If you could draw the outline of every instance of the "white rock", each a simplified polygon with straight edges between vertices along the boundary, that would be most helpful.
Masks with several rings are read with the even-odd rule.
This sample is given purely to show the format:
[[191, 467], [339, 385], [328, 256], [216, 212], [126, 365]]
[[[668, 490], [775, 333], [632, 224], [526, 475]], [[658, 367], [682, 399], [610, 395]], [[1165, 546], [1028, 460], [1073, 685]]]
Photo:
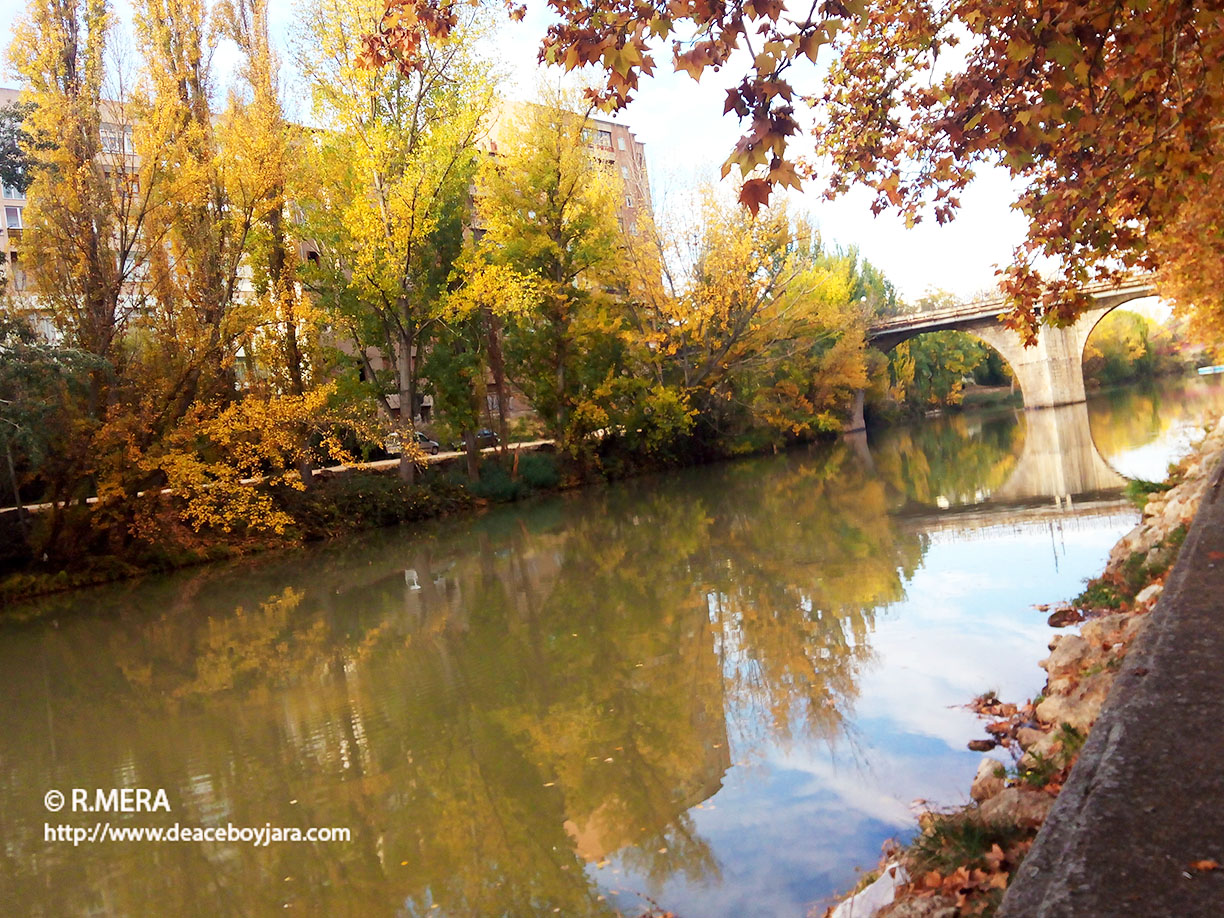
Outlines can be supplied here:
[[1107, 643], [1107, 638], [1122, 630], [1131, 616], [1124, 613], [1113, 613], [1085, 622], [1081, 627], [1081, 636], [1088, 643], [1093, 646]]
[[1162, 593], [1164, 588], [1163, 584], [1157, 583], [1153, 583], [1146, 587], [1137, 594], [1135, 598], [1136, 605], [1154, 605], [1156, 601]]
[[973, 800], [980, 803], [994, 796], [1006, 787], [1004, 778], [998, 776], [997, 772], [1003, 771], [1004, 767], [1001, 762], [985, 756], [980, 763], [975, 777], [972, 782], [970, 794]]
[[1091, 650], [1089, 643], [1083, 637], [1073, 634], [1068, 634], [1054, 649], [1050, 656], [1039, 664], [1044, 668], [1051, 677], [1079, 672], [1086, 658]]
[[1020, 787], [1010, 787], [981, 806], [981, 814], [984, 820], [991, 823], [1000, 823], [1016, 825], [1026, 828], [1036, 828], [1043, 823], [1054, 803], [1054, 798], [1044, 792]]
[[1079, 680], [1074, 687], [1064, 692], [1055, 691], [1051, 685], [1052, 692], [1036, 707], [1036, 716], [1040, 721], [1057, 726], [1065, 722], [1081, 732], [1087, 732], [1095, 721], [1107, 696], [1114, 677], [1113, 672], [1103, 671]]

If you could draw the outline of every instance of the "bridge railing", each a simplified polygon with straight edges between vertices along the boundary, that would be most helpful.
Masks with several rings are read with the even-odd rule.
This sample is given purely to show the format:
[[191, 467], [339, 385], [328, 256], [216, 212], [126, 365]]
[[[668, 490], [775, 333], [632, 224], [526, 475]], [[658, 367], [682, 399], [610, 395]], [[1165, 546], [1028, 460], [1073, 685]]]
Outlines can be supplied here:
[[[1003, 296], [980, 299], [934, 309], [918, 311], [885, 318], [871, 324], [870, 330], [875, 333], [909, 328], [915, 326], [981, 318], [1000, 315], [1007, 307], [1007, 301]], [[1134, 289], [1154, 290], [1153, 278], [1149, 275], [1129, 276], [1117, 282], [1100, 282], [1084, 286], [1081, 291], [1092, 296], [1119, 293]]]

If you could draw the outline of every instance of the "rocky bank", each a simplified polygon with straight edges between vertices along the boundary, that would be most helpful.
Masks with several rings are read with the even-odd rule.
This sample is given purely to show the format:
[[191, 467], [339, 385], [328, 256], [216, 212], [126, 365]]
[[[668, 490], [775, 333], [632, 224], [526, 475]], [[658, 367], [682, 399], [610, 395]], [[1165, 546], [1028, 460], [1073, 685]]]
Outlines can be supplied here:
[[859, 891], [824, 912], [827, 918], [949, 918], [993, 914], [1014, 871], [1036, 837], [1101, 710], [1129, 648], [1145, 626], [1209, 483], [1210, 474], [1224, 456], [1224, 422], [1222, 418], [1191, 454], [1172, 470], [1168, 480], [1148, 493], [1140, 522], [1114, 545], [1104, 573], [1090, 582], [1079, 598], [1052, 611], [1049, 622], [1056, 627], [1079, 623], [1079, 630], [1055, 634], [1049, 643], [1050, 655], [1040, 663], [1048, 678], [1043, 692], [1030, 702], [1012, 705], [987, 694], [970, 703], [984, 719], [987, 738], [970, 741], [970, 748], [983, 752], [1001, 746], [1013, 751], [1011, 767], [990, 756], [982, 759], [970, 790], [971, 805], [921, 816], [919, 836], [905, 849], [891, 852]]

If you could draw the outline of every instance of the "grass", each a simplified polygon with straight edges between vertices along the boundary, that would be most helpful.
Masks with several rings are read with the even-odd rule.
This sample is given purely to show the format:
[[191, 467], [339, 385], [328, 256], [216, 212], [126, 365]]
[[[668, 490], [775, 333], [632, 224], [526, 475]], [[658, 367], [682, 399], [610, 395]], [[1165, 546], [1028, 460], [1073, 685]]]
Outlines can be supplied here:
[[1058, 737], [1065, 763], [1070, 764], [1082, 749], [1087, 739], [1087, 733], [1080, 730], [1065, 722], [1060, 725], [1058, 732]]
[[1030, 766], [1024, 767], [1017, 766], [1013, 772], [1005, 772], [1003, 776], [1008, 777], [1034, 788], [1042, 788], [1073, 763], [1081, 750], [1087, 738], [1086, 734], [1071, 725], [1063, 722], [1055, 733], [1060, 747], [1057, 751], [1048, 756], [1036, 751], [1027, 752], [1027, 757], [1034, 763]]
[[1174, 529], [1148, 552], [1137, 552], [1130, 555], [1115, 574], [1090, 580], [1083, 591], [1072, 601], [1077, 608], [1118, 610], [1133, 600], [1135, 595], [1147, 585], [1164, 575], [1174, 564], [1187, 535], [1188, 527], [1184, 524]]
[[1047, 757], [1041, 753], [1029, 751], [1028, 755], [1034, 764], [1027, 767], [1017, 767], [1016, 778], [1023, 783], [1031, 787], [1038, 788], [1046, 786], [1062, 768], [1057, 756], [1053, 755]]
[[1165, 492], [1172, 488], [1173, 484], [1169, 482], [1157, 482], [1141, 479], [1132, 479], [1126, 484], [1124, 492], [1126, 497], [1137, 507], [1142, 510], [1153, 494]]
[[1089, 582], [1087, 586], [1073, 601], [1073, 605], [1080, 608], [1102, 608], [1112, 610], [1120, 609], [1126, 598], [1117, 586], [1109, 582], [1098, 579]]
[[908, 850], [909, 858], [919, 873], [934, 870], [947, 874], [960, 867], [983, 868], [987, 866], [985, 857], [996, 844], [1005, 850], [1029, 835], [1028, 831], [1018, 826], [985, 821], [976, 810], [971, 808], [947, 813], [932, 814], [932, 820], [911, 844]]

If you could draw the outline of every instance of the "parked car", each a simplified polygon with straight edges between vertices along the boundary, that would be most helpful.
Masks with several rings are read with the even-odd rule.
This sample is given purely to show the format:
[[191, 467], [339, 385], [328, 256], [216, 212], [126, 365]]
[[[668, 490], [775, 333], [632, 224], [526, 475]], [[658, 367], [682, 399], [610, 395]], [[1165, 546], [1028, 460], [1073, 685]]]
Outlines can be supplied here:
[[[421, 450], [430, 455], [437, 455], [441, 449], [440, 444], [419, 431], [415, 431], [415, 436], [417, 443]], [[402, 452], [400, 444], [399, 434], [394, 432], [387, 437], [386, 444], [386, 452], [391, 455], [398, 455]]]
[[[481, 449], [498, 446], [500, 442], [498, 434], [492, 430], [487, 428], [477, 431], [475, 435], [477, 448]], [[462, 451], [466, 448], [462, 439], [453, 445], [453, 449], [457, 451]]]
[[441, 449], [440, 444], [436, 441], [428, 437], [423, 433], [417, 430], [416, 435], [417, 443], [423, 451], [430, 455], [437, 455]]

